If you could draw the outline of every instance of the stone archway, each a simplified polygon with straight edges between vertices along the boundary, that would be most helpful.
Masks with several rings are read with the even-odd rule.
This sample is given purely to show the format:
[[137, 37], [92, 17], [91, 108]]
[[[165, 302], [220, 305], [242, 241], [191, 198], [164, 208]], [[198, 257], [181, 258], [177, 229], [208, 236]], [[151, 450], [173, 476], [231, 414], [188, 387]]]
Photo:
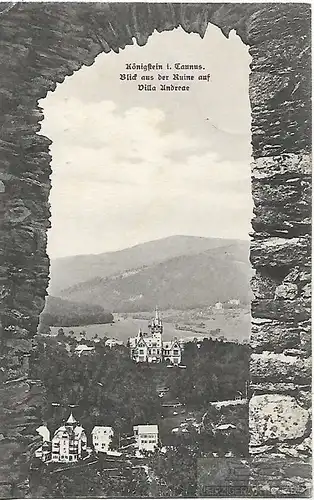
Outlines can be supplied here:
[[[194, 32], [203, 36], [209, 24], [217, 25], [227, 37], [233, 28], [245, 44], [249, 45], [252, 58], [250, 81], [250, 97], [252, 112], [252, 144], [253, 148], [252, 189], [254, 202], [253, 237], [251, 247], [251, 262], [256, 271], [252, 286], [255, 297], [252, 303], [252, 333], [251, 384], [254, 395], [251, 400], [251, 440], [253, 452], [267, 462], [274, 463], [272, 452], [293, 453], [297, 464], [304, 464], [310, 452], [308, 441], [308, 416], [310, 404], [310, 190], [311, 184], [310, 151], [310, 82], [308, 69], [310, 65], [310, 7], [305, 4], [80, 4], [4, 4], [1, 16], [1, 143], [2, 167], [1, 178], [1, 246], [3, 253], [1, 268], [1, 392], [2, 407], [0, 411], [3, 427], [0, 444], [0, 483], [2, 496], [23, 497], [27, 491], [27, 463], [34, 444], [34, 430], [37, 423], [31, 411], [40, 396], [40, 389], [28, 379], [27, 362], [20, 362], [31, 350], [39, 315], [43, 307], [48, 281], [49, 262], [46, 252], [46, 231], [49, 226], [49, 209], [50, 171], [49, 139], [37, 134], [43, 117], [37, 101], [83, 65], [91, 65], [100, 52], [119, 51], [136, 39], [138, 45], [144, 45], [154, 30], [161, 32], [181, 26], [187, 33]], [[275, 407], [278, 414], [277, 431], [268, 432], [269, 414]], [[289, 478], [292, 487], [299, 472], [278, 472], [279, 477]], [[270, 485], [267, 473], [257, 482]], [[302, 412], [304, 425], [293, 425]], [[290, 412], [292, 417], [288, 422], [281, 416]], [[251, 484], [255, 484], [255, 470], [253, 466]], [[297, 497], [301, 490], [295, 489]]]

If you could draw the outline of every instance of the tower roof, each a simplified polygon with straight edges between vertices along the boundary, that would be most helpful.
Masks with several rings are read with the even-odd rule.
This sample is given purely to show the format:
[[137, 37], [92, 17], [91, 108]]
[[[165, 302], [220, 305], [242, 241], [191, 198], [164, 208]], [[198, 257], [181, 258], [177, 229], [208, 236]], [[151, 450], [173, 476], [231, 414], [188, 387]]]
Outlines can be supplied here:
[[69, 424], [76, 424], [77, 422], [77, 421], [74, 417], [72, 413], [72, 411], [66, 423]]

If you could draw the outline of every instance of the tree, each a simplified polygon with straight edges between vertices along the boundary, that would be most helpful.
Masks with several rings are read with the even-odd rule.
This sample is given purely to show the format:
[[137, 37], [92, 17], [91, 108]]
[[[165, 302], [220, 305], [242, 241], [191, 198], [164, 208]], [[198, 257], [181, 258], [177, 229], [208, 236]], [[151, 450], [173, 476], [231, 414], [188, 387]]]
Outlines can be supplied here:
[[191, 446], [186, 446], [183, 441], [182, 444], [167, 450], [166, 454], [155, 454], [150, 460], [149, 465], [152, 471], [152, 475], [154, 478], [154, 492], [153, 496], [160, 497], [194, 497], [196, 492], [197, 468], [197, 459], [199, 455], [197, 451]]
[[38, 329], [38, 333], [40, 334], [49, 335], [51, 334], [51, 328], [50, 326], [45, 324], [41, 322], [39, 325]]

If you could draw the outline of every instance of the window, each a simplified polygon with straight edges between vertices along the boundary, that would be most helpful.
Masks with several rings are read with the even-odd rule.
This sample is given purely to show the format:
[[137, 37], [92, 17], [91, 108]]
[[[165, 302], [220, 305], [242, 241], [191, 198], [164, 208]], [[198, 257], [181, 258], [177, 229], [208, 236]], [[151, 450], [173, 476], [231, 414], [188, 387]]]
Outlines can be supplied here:
[[139, 349], [139, 354], [143, 354], [142, 355], [144, 354], [144, 349]]
[[173, 352], [174, 355], [177, 356], [179, 355], [179, 352], [176, 348]]

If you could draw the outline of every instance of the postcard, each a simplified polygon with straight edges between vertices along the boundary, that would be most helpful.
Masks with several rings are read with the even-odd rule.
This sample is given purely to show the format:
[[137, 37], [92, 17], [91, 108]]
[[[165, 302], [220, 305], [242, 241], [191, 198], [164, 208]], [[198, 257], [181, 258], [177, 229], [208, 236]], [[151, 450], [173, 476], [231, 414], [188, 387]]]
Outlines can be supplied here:
[[272, 3], [0, 2], [1, 199], [0, 488], [0, 498], [170, 498], [311, 497], [311, 241], [310, 4], [304, 3]]

